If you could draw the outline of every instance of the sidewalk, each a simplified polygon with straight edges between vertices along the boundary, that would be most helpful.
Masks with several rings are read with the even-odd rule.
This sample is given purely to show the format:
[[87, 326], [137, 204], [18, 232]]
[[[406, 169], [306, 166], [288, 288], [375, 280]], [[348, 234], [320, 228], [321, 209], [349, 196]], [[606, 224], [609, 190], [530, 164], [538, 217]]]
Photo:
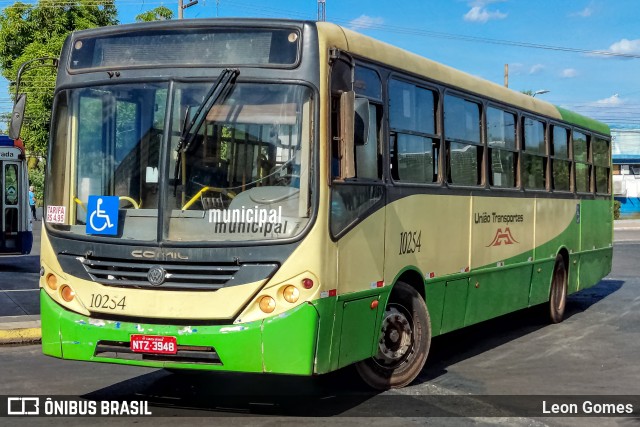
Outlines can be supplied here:
[[640, 230], [640, 219], [621, 219], [619, 220], [615, 220], [614, 223], [614, 230], [618, 230], [622, 231], [625, 230], [636, 230], [636, 229]]
[[[37, 342], [41, 339], [39, 298], [40, 240], [42, 221], [34, 221], [33, 225], [34, 241], [31, 254], [23, 256], [15, 255], [0, 256], [0, 344], [13, 344]], [[41, 220], [41, 209], [38, 209], [38, 219]]]

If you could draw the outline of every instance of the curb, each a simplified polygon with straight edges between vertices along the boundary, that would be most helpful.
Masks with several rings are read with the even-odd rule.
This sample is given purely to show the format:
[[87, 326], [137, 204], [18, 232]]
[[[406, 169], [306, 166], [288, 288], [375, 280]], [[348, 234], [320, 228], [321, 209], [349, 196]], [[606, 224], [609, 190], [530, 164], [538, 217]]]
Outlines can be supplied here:
[[41, 336], [42, 336], [40, 319], [40, 315], [26, 315], [24, 316], [12, 316], [0, 317], [0, 345], [11, 344], [31, 344], [41, 342]]
[[0, 345], [7, 344], [28, 344], [37, 343], [41, 342], [41, 328], [29, 328], [7, 329], [0, 329]]

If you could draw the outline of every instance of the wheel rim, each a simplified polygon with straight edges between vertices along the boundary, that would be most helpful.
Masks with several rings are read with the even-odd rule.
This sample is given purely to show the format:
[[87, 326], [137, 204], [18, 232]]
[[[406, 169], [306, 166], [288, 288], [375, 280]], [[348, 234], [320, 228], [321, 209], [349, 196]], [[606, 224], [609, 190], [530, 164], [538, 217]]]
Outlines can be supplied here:
[[414, 337], [413, 334], [413, 320], [410, 314], [402, 305], [396, 304], [389, 304], [386, 309], [382, 323], [381, 333], [379, 339], [378, 352], [374, 358], [377, 364], [385, 368], [394, 368], [404, 363], [413, 352]]

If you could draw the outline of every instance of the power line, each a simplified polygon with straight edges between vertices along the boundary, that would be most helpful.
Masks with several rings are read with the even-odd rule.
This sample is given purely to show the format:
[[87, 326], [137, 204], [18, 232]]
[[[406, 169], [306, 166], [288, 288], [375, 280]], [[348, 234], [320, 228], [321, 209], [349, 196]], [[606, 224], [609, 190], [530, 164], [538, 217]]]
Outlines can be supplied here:
[[[373, 23], [367, 25], [366, 29], [370, 29], [401, 34], [406, 34], [437, 38], [502, 45], [527, 48], [578, 53], [594, 55], [628, 58], [640, 59], [640, 54], [623, 53], [604, 50], [600, 50], [577, 48], [542, 44], [489, 38], [423, 30], [415, 28], [404, 27]], [[290, 14], [290, 11], [285, 11], [281, 9], [267, 8], [262, 7], [258, 8], [254, 6], [234, 1], [226, 1], [244, 9], [251, 9], [268, 10], [286, 14]], [[352, 20], [336, 19], [332, 19], [333, 22], [347, 26], [352, 24]]]
[[[640, 54], [614, 52], [609, 50], [587, 49], [508, 40], [431, 31], [413, 28], [371, 23], [367, 25], [367, 29], [400, 34], [404, 34], [435, 38], [481, 43], [554, 51], [586, 54], [590, 55], [627, 58], [640, 59]], [[231, 0], [226, 0], [227, 4], [243, 9], [262, 12], [266, 16], [296, 17], [306, 19], [314, 19], [310, 14], [262, 6], [257, 6]], [[164, 4], [167, 2], [150, 2], [134, 0], [118, 0], [117, 4], [141, 5]], [[40, 5], [40, 7], [68, 7], [74, 3], [63, 1], [53, 1], [49, 4]], [[333, 22], [347, 26], [352, 25], [352, 20], [336, 18]], [[95, 0], [82, 3], [88, 5], [101, 6], [109, 2]], [[0, 0], [0, 4], [9, 2], [4, 0]]]

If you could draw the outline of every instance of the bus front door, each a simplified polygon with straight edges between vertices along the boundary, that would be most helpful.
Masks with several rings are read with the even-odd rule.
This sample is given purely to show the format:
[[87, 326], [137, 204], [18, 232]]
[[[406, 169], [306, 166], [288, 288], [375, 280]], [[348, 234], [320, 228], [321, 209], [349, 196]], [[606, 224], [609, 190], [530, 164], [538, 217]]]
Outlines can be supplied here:
[[0, 176], [1, 191], [2, 201], [0, 213], [1, 226], [0, 241], [0, 250], [7, 252], [13, 252], [18, 250], [18, 238], [19, 224], [21, 196], [20, 164], [17, 162], [6, 161], [1, 163], [2, 169]]

